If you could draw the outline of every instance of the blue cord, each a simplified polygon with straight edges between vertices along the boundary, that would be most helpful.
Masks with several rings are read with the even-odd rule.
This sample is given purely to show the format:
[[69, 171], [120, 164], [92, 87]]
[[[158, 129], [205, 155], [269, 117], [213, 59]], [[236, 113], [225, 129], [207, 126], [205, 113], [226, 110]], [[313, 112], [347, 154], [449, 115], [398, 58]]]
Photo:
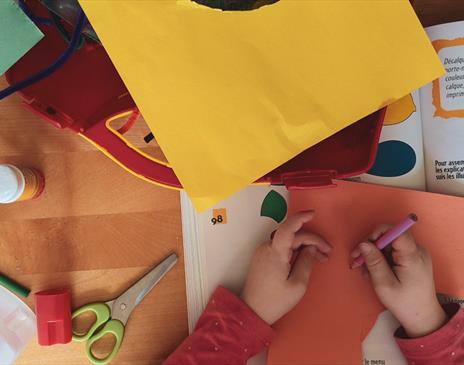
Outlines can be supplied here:
[[82, 31], [86, 23], [86, 17], [82, 9], [79, 14], [77, 23], [70, 42], [67, 48], [52, 65], [39, 72], [34, 75], [8, 87], [0, 91], [0, 100], [1, 100], [12, 94], [29, 86], [49, 76], [59, 69], [72, 56], [76, 49], [78, 45]]
[[25, 3], [24, 0], [18, 0], [18, 4], [21, 9], [35, 24], [52, 25], [53, 23], [51, 19], [41, 17], [33, 15]]

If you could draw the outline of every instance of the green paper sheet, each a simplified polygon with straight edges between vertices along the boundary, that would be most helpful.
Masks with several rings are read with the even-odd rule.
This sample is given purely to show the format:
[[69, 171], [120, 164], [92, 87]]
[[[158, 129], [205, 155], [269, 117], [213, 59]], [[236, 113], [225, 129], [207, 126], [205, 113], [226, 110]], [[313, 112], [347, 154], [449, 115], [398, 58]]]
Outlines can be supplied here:
[[24, 55], [28, 51], [37, 43], [41, 40], [44, 35], [39, 29], [24, 13], [13, 0], [0, 0], [0, 75], [2, 75]]

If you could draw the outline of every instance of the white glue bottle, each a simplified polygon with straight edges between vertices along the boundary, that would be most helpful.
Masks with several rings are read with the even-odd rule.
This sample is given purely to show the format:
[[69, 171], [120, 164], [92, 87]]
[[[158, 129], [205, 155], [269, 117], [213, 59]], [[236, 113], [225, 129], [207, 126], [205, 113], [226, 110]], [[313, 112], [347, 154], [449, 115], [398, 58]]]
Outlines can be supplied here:
[[38, 197], [43, 192], [45, 184], [45, 180], [41, 172], [33, 168], [21, 167], [5, 164], [0, 164], [0, 204], [4, 204], [34, 199]]

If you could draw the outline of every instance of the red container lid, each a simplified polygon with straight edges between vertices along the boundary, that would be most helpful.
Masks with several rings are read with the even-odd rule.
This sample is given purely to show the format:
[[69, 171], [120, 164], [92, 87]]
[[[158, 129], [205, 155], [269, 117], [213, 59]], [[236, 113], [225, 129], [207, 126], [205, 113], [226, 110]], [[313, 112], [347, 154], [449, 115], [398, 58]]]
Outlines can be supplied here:
[[67, 289], [52, 290], [42, 291], [35, 294], [35, 305], [37, 320], [38, 343], [42, 346], [50, 346], [56, 344], [64, 344], [68, 343], [72, 340], [71, 297], [71, 292]]
[[333, 185], [332, 179], [341, 179], [359, 175], [369, 170], [374, 163], [385, 112], [385, 108], [367, 116], [308, 149], [269, 173], [257, 182], [269, 182], [275, 185], [284, 185], [289, 189], [305, 189], [313, 187], [321, 187]]

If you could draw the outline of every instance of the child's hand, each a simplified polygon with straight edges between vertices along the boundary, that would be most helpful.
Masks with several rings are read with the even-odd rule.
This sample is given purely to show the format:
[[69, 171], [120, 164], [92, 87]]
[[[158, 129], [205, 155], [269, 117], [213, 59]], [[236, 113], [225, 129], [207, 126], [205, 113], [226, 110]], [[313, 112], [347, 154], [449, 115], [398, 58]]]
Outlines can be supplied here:
[[447, 320], [447, 316], [437, 300], [434, 283], [431, 257], [425, 249], [417, 244], [410, 233], [406, 233], [393, 242], [391, 255], [394, 263], [392, 270], [381, 251], [372, 243], [388, 230], [389, 226], [381, 226], [369, 238], [369, 242], [361, 243], [352, 253], [352, 258], [357, 258], [360, 254], [364, 257], [367, 269], [370, 274], [374, 288], [381, 302], [387, 307], [403, 326], [408, 336], [413, 337], [420, 337], [430, 333], [441, 327]]
[[[328, 260], [328, 255], [332, 247], [318, 235], [300, 230], [303, 224], [311, 220], [314, 214], [313, 210], [298, 213], [289, 218], [279, 227], [271, 241], [265, 243], [258, 247], [254, 255], [241, 298], [267, 323], [272, 324], [293, 308], [301, 299], [305, 293], [314, 260], [324, 262]], [[292, 268], [291, 261], [293, 254], [302, 246], [303, 246]]]

